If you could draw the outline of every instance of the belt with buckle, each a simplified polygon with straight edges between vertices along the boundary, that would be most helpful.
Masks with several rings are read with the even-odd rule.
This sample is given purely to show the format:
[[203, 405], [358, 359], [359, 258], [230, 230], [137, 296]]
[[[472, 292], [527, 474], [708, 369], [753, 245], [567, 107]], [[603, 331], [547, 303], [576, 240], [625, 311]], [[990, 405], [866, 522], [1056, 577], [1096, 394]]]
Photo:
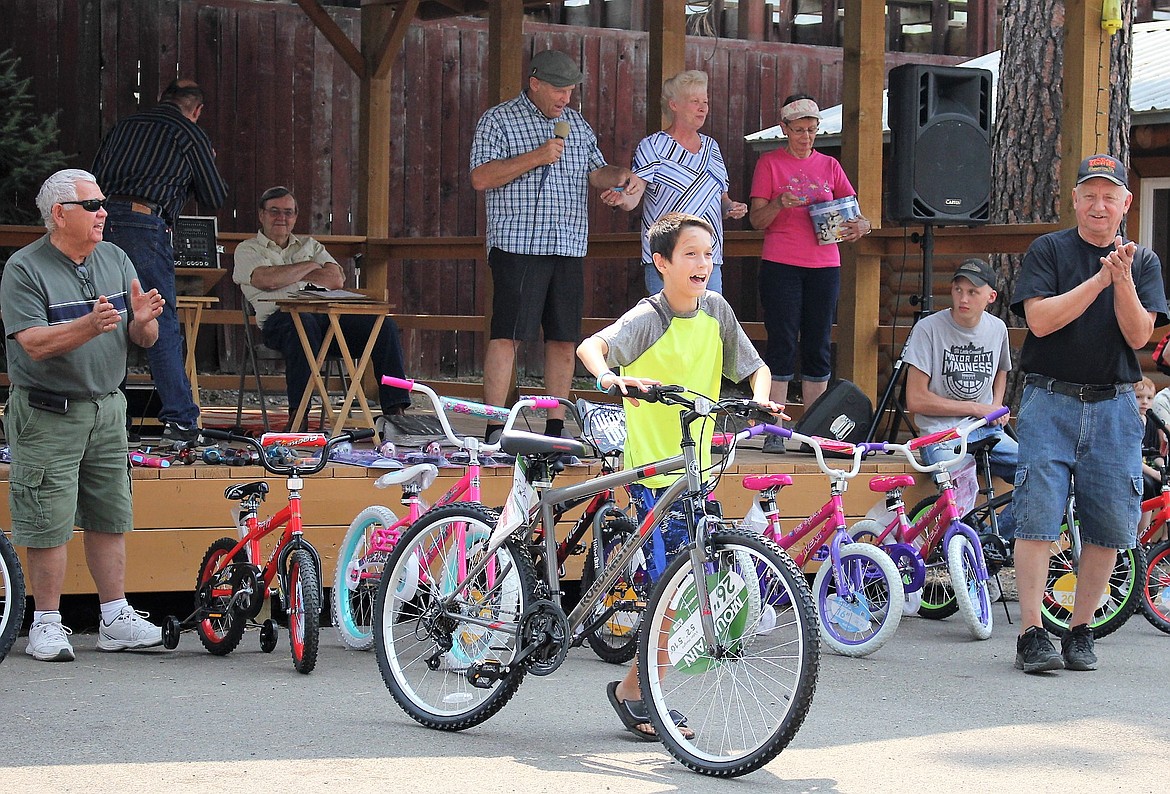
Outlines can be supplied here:
[[1110, 384], [1084, 384], [1070, 383], [1039, 375], [1030, 374], [1025, 377], [1025, 383], [1051, 392], [1076, 398], [1083, 402], [1092, 403], [1113, 399], [1119, 395], [1133, 391], [1133, 384], [1126, 383]]
[[142, 214], [153, 215], [161, 215], [161, 206], [157, 203], [141, 197], [122, 195], [107, 196], [107, 200], [110, 201], [129, 204], [132, 211]]

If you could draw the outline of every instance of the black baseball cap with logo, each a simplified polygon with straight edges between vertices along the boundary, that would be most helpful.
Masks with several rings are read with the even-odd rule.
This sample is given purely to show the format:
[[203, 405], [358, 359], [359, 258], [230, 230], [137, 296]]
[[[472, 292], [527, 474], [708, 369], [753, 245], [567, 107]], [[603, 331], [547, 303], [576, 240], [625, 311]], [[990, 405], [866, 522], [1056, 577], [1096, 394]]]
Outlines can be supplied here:
[[993, 290], [996, 289], [996, 276], [994, 271], [986, 261], [978, 258], [970, 258], [961, 263], [953, 276], [952, 281], [961, 277], [967, 279], [976, 286], [990, 286]]
[[1126, 167], [1114, 157], [1104, 154], [1094, 154], [1082, 160], [1078, 172], [1076, 184], [1080, 184], [1091, 178], [1104, 178], [1120, 186], [1128, 188]]

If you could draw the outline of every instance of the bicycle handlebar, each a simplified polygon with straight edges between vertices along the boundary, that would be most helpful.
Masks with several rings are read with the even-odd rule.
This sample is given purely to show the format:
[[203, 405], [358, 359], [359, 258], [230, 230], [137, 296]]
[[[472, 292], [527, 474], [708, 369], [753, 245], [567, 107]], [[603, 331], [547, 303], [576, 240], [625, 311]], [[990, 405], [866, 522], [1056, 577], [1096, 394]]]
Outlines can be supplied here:
[[[328, 451], [341, 443], [363, 440], [374, 436], [374, 431], [368, 428], [356, 429], [331, 438], [321, 433], [266, 433], [258, 440], [249, 436], [211, 428], [202, 428], [199, 433], [208, 438], [244, 444], [250, 447], [257, 453], [260, 465], [266, 470], [274, 474], [285, 475], [297, 474], [312, 475], [322, 470], [328, 462]], [[302, 468], [296, 463], [284, 465], [273, 463], [266, 454], [265, 447], [279, 445], [290, 447], [307, 447], [324, 448], [317, 462], [310, 468]]]
[[[955, 427], [912, 439], [904, 444], [886, 443], [887, 452], [901, 452], [915, 470], [926, 473], [940, 471], [957, 466], [967, 454], [968, 438], [972, 431], [991, 424], [1008, 413], [1009, 408], [1002, 407], [985, 416], [966, 420]], [[951, 458], [940, 460], [930, 464], [920, 464], [913, 451], [931, 445], [956, 439], [962, 440], [957, 455]]]
[[470, 449], [474, 446], [481, 453], [490, 454], [500, 449], [500, 443], [487, 444], [472, 436], [460, 437], [456, 435], [447, 418], [447, 411], [504, 422], [504, 431], [511, 430], [520, 411], [526, 408], [550, 409], [568, 403], [557, 398], [544, 396], [523, 398], [509, 409], [471, 401], [440, 396], [427, 385], [414, 380], [383, 376], [381, 382], [385, 385], [427, 395], [432, 404], [447, 439], [461, 449]]
[[[822, 472], [831, 477], [849, 479], [854, 477], [859, 473], [861, 461], [867, 456], [888, 450], [885, 442], [868, 442], [857, 444], [815, 436], [810, 436], [776, 425], [766, 423], [752, 426], [737, 434], [737, 438], [751, 438], [767, 433], [807, 444], [813, 449], [818, 465]], [[854, 460], [850, 469], [840, 469], [829, 466], [823, 457], [825, 451], [848, 455]]]

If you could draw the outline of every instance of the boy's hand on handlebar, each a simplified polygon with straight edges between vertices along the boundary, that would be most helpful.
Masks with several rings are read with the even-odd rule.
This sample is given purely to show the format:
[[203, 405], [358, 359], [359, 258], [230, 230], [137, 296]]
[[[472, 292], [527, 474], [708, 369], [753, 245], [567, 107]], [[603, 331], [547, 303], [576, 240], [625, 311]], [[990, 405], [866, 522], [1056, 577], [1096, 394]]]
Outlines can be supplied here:
[[661, 385], [660, 381], [613, 374], [612, 377], [606, 378], [611, 392], [616, 387], [626, 400], [627, 398], [634, 407], [640, 404], [636, 397], [630, 395], [631, 388], [644, 392], [648, 392], [650, 386], [656, 386]]

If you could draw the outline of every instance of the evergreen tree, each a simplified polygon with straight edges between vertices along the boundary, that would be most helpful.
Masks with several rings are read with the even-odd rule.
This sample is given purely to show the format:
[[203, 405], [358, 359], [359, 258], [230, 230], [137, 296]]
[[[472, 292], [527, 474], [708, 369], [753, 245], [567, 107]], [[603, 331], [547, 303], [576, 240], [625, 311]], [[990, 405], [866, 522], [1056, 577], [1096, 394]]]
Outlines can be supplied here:
[[57, 147], [58, 127], [55, 115], [36, 115], [29, 87], [33, 79], [19, 77], [20, 58], [6, 49], [0, 53], [0, 108], [5, 109], [0, 115], [0, 224], [39, 224], [40, 216], [35, 204], [36, 193], [47, 175], [65, 167], [67, 160]]

